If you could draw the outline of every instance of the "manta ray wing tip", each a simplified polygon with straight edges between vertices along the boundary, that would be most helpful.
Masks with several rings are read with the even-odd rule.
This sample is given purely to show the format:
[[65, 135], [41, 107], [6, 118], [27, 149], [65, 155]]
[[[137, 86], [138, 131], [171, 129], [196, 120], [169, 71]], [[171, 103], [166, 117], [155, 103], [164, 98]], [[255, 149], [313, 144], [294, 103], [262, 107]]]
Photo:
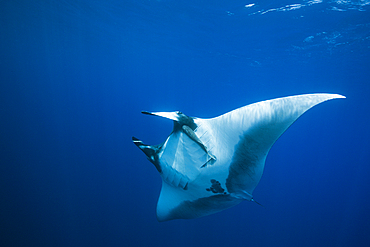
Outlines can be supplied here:
[[331, 97], [334, 99], [337, 98], [337, 99], [342, 98], [346, 98], [346, 96], [339, 94], [327, 94], [332, 96]]
[[150, 115], [154, 115], [150, 112], [146, 111], [141, 111], [142, 114]]
[[328, 93], [326, 94], [329, 95], [333, 98], [346, 98], [346, 96], [340, 94], [336, 94]]

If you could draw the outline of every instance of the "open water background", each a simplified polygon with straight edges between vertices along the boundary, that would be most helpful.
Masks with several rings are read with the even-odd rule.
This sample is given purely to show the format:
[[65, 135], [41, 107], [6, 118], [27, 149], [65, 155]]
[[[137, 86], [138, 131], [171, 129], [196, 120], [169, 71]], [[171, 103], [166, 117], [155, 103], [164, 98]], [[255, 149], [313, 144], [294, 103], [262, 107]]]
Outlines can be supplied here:
[[[369, 122], [370, 102], [370, 1], [281, 0], [277, 1], [164, 0], [46, 1], [2, 0], [0, 7], [0, 246], [286, 246], [369, 246], [370, 242], [370, 140]], [[267, 159], [264, 175], [254, 194], [255, 199], [266, 207], [247, 202], [213, 215], [193, 220], [179, 220], [157, 223], [155, 209], [161, 186], [161, 179], [154, 167], [131, 141], [133, 135], [150, 144], [160, 144], [172, 130], [172, 122], [143, 115], [139, 111], [181, 111], [190, 116], [213, 117], [250, 103], [285, 96], [317, 92], [340, 93], [348, 99], [327, 102], [308, 111], [275, 143]]]

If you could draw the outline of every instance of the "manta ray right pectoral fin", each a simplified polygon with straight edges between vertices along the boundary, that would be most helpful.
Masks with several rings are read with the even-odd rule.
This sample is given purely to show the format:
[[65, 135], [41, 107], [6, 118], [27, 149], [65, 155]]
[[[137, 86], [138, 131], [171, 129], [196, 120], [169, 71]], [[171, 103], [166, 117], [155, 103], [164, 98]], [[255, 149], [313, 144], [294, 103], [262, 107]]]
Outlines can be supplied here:
[[183, 124], [182, 129], [186, 135], [199, 145], [210, 157], [212, 159], [215, 161], [218, 159], [215, 156], [208, 151], [206, 147], [189, 126]]

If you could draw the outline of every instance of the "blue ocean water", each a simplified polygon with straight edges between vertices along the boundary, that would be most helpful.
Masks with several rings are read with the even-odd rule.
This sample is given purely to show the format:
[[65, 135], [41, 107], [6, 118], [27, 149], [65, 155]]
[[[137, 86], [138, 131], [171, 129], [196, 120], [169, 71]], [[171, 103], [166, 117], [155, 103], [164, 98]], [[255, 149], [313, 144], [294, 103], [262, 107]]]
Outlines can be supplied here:
[[[0, 220], [0, 246], [292, 246], [369, 246], [370, 242], [370, 161], [369, 100], [370, 82], [370, 0], [295, 0], [277, 1], [163, 0], [27, 1], [0, 1]], [[133, 135], [150, 144], [160, 144], [171, 133], [172, 122], [143, 115], [139, 111], [181, 111], [190, 116], [213, 117], [254, 102], [285, 96], [317, 92], [340, 93], [348, 99], [327, 102], [310, 110], [289, 128], [275, 144], [268, 155], [264, 174], [254, 193], [254, 198], [265, 207], [247, 201], [225, 211], [198, 219], [157, 222], [155, 210], [161, 186], [161, 179], [156, 169], [130, 140]]]

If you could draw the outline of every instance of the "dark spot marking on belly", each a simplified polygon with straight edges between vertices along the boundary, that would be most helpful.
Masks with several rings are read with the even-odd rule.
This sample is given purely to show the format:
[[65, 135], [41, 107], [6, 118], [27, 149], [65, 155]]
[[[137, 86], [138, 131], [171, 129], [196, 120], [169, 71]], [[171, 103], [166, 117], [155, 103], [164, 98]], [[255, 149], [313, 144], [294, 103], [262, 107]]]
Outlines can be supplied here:
[[216, 179], [211, 179], [210, 181], [212, 185], [211, 186], [210, 188], [206, 188], [207, 191], [210, 191], [216, 194], [224, 194], [226, 193], [224, 189], [222, 187], [219, 181], [215, 180]]

